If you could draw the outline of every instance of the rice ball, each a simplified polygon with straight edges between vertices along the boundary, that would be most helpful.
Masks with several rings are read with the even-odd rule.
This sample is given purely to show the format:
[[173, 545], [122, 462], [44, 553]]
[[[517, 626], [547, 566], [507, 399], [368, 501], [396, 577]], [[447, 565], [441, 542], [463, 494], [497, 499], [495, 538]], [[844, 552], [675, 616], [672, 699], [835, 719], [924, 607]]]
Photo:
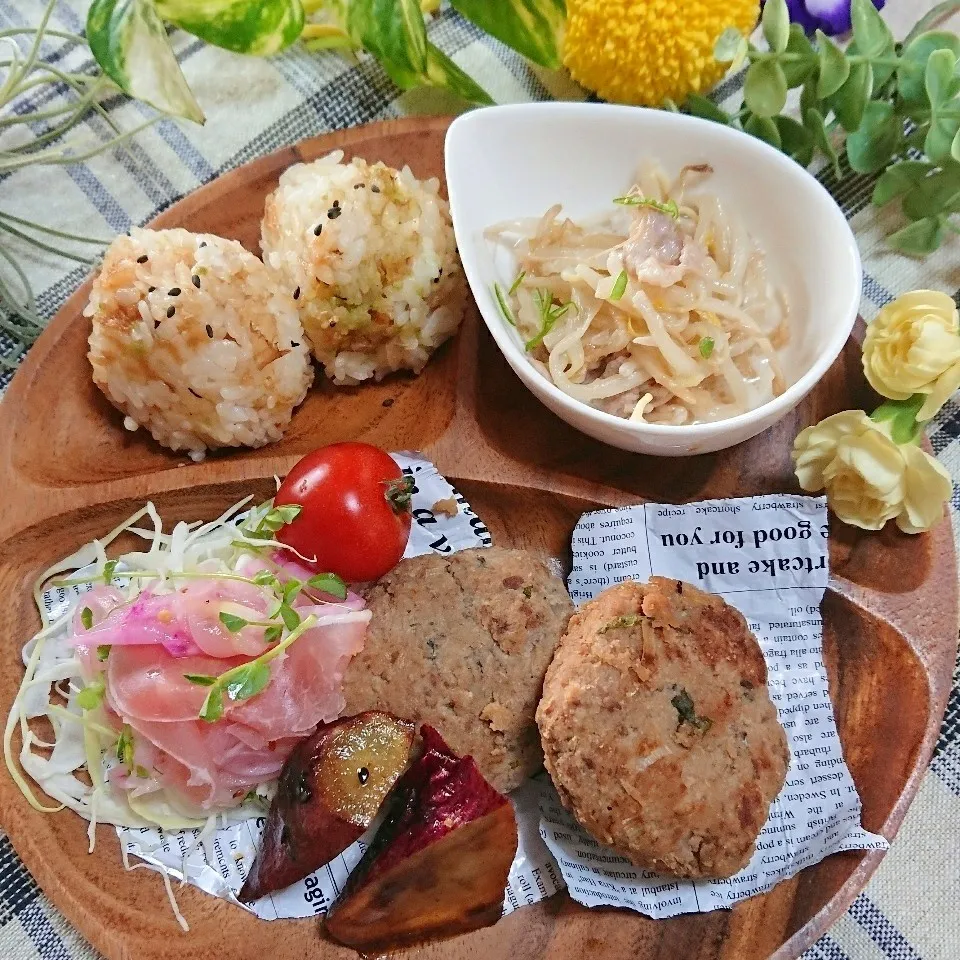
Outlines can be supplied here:
[[379, 162], [370, 164], [358, 157], [345, 164], [340, 150], [312, 163], [293, 165], [282, 174], [278, 188], [267, 198], [262, 225], [262, 249], [265, 262], [279, 273], [295, 300], [314, 355], [336, 384], [353, 384], [403, 369], [420, 372], [434, 350], [457, 330], [463, 315], [467, 288], [459, 261], [447, 202], [440, 197], [438, 180], [418, 181], [407, 167], [398, 171]]
[[235, 241], [179, 229], [157, 231], [136, 229], [118, 238], [109, 246], [84, 314], [92, 319], [88, 356], [93, 369], [93, 380], [115, 407], [126, 414], [125, 425], [130, 431], [144, 426], [160, 444], [200, 460], [208, 449], [239, 446], [257, 447], [279, 439], [314, 378], [307, 345], [292, 297], [260, 260]]

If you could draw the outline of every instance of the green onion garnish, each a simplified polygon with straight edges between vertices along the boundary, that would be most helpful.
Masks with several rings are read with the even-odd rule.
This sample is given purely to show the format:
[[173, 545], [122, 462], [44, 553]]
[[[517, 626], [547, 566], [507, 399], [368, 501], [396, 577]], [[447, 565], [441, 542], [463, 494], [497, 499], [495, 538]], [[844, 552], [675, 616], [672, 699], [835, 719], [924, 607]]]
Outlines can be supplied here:
[[515, 294], [525, 276], [525, 271], [521, 271], [517, 276], [509, 289], [508, 293], [511, 295]]
[[610, 292], [608, 299], [612, 301], [617, 301], [622, 298], [627, 286], [627, 274], [625, 270], [621, 270]]
[[494, 292], [501, 311], [506, 321], [512, 326], [516, 326], [516, 321], [508, 303], [504, 292], [499, 283], [494, 283]]
[[628, 195], [623, 197], [614, 198], [613, 202], [620, 205], [637, 206], [646, 206], [664, 213], [675, 219], [679, 218], [679, 210], [676, 201], [670, 200], [666, 202], [662, 202], [640, 195]]
[[534, 295], [540, 314], [540, 329], [536, 335], [525, 344], [525, 349], [529, 352], [541, 344], [544, 338], [550, 331], [556, 323], [569, 309], [573, 305], [570, 301], [560, 305], [554, 305], [552, 295], [548, 290], [535, 290]]
[[700, 354], [704, 359], [708, 359], [714, 351], [715, 343], [714, 339], [710, 337], [702, 337], [699, 342], [699, 350]]

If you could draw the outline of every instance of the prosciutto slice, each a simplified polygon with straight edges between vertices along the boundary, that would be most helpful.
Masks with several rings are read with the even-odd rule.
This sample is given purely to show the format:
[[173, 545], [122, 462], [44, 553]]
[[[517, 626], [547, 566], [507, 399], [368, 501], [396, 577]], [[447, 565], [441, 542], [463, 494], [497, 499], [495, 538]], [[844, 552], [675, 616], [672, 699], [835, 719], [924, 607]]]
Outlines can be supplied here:
[[[167, 594], [153, 594], [145, 589], [133, 603], [125, 603], [118, 592], [106, 589], [91, 598], [92, 622], [89, 628], [76, 621], [74, 642], [87, 674], [103, 674], [107, 719], [118, 731], [126, 727], [133, 742], [133, 762], [111, 774], [110, 783], [139, 795], [164, 788], [193, 807], [212, 812], [235, 805], [251, 788], [275, 778], [295, 745], [320, 723], [337, 719], [345, 705], [341, 684], [350, 659], [362, 649], [370, 614], [355, 595], [347, 604], [315, 602], [308, 596], [298, 598], [297, 609], [302, 619], [313, 614], [318, 622], [269, 662], [270, 680], [258, 694], [237, 702], [225, 695], [223, 715], [213, 723], [198, 718], [210, 687], [197, 682], [197, 677], [215, 677], [248, 663], [270, 649], [261, 624], [230, 631], [219, 619], [222, 613], [264, 623], [276, 605], [275, 597], [256, 585], [224, 580], [198, 580]], [[109, 646], [105, 660], [96, 654]]]

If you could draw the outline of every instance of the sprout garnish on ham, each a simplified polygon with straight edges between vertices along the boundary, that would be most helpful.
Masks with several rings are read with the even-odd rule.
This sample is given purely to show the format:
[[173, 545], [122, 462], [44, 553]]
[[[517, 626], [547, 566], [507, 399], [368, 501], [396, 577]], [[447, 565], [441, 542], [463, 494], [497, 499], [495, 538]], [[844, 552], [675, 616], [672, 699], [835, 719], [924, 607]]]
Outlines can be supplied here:
[[[361, 649], [370, 613], [339, 576], [302, 568], [275, 534], [299, 515], [301, 507], [266, 503], [249, 509], [249, 497], [210, 523], [178, 523], [168, 534], [152, 502], [101, 540], [94, 540], [41, 575], [34, 592], [43, 627], [24, 647], [25, 676], [7, 720], [4, 743], [6, 766], [33, 807], [46, 811], [70, 807], [94, 823], [173, 828], [201, 827], [213, 815], [238, 818], [260, 815], [264, 798], [296, 743], [343, 712], [342, 678], [351, 657]], [[142, 548], [108, 559], [106, 548], [123, 533], [141, 538]], [[46, 716], [53, 734], [41, 741], [28, 721]], [[48, 807], [36, 799], [30, 779], [61, 806]], [[19, 726], [22, 744], [17, 756], [12, 736]]]

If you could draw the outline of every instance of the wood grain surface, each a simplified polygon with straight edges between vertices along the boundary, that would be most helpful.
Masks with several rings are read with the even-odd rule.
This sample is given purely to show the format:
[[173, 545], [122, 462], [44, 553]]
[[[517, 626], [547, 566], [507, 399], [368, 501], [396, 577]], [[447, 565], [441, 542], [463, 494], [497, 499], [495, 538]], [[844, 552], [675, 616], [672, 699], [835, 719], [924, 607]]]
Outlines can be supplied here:
[[[504, 362], [471, 305], [458, 338], [442, 348], [420, 377], [396, 376], [380, 384], [338, 389], [322, 382], [297, 412], [284, 440], [265, 449], [213, 455], [199, 465], [158, 447], [142, 430], [131, 435], [92, 384], [85, 352], [89, 323], [81, 316], [90, 288], [86, 284], [66, 304], [23, 362], [0, 408], [0, 650], [0, 703], [7, 712], [21, 678], [20, 648], [39, 623], [30, 598], [34, 577], [51, 562], [112, 527], [150, 496], [166, 520], [210, 518], [246, 493], [270, 495], [274, 473], [282, 474], [306, 451], [333, 440], [360, 439], [391, 449], [422, 449], [463, 492], [501, 545], [516, 545], [569, 562], [569, 536], [583, 510], [648, 500], [672, 502], [797, 490], [788, 453], [800, 428], [838, 410], [873, 402], [861, 377], [858, 346], [852, 341], [814, 393], [781, 423], [746, 444], [715, 454], [672, 461], [625, 453], [587, 439], [549, 413], [523, 388]], [[844, 754], [863, 801], [863, 826], [892, 840], [925, 771], [942, 719], [957, 647], [957, 576], [948, 519], [925, 536], [909, 537], [893, 529], [870, 535], [831, 523], [831, 587], [824, 600], [825, 656]], [[169, 911], [159, 876], [146, 871], [124, 874], [114, 829], [99, 827], [95, 854], [87, 855], [86, 824], [68, 810], [51, 816], [32, 811], [7, 775], [0, 778], [0, 819], [14, 846], [51, 900], [109, 960], [167, 960], [226, 956], [238, 960], [329, 960], [357, 955], [322, 940], [311, 920], [267, 922], [189, 886], [177, 893], [192, 930], [183, 935]], [[845, 853], [832, 857], [733, 909], [658, 921], [627, 911], [582, 908], [562, 893], [475, 934], [403, 952], [404, 956], [453, 960], [579, 960], [785, 960], [796, 957], [845, 910], [878, 864], [881, 853]], [[155, 227], [180, 226], [238, 239], [257, 253], [262, 201], [286, 166], [336, 149], [394, 165], [408, 164], [418, 177], [442, 176], [445, 118], [394, 121], [317, 138], [229, 172], [161, 214]]]

